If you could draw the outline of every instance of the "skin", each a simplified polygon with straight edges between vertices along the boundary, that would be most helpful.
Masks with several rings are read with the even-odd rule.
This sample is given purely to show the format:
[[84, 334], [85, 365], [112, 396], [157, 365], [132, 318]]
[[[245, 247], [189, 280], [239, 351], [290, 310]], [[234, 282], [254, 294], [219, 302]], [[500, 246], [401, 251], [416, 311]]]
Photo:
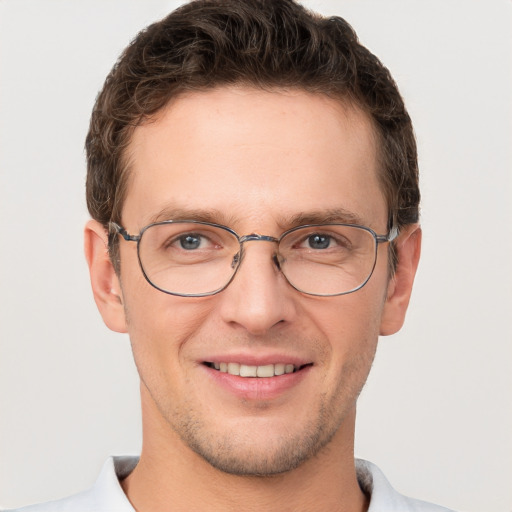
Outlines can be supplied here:
[[[122, 486], [136, 510], [352, 510], [366, 510], [369, 502], [358, 487], [353, 460], [356, 399], [368, 375], [379, 337], [397, 332], [404, 320], [420, 252], [420, 229], [416, 224], [402, 231], [397, 242], [400, 263], [393, 278], [389, 279], [387, 244], [379, 246], [376, 268], [369, 282], [358, 292], [336, 297], [312, 297], [293, 290], [272, 262], [273, 243], [249, 242], [241, 268], [229, 287], [215, 296], [189, 299], [165, 294], [148, 285], [139, 268], [135, 243], [120, 240], [121, 273], [117, 276], [106, 254], [106, 234], [99, 223], [90, 220], [85, 229], [85, 246], [95, 300], [106, 324], [112, 330], [129, 333], [141, 383], [143, 418], [143, 448], [139, 464]], [[175, 99], [152, 120], [136, 128], [127, 152], [130, 176], [121, 222], [131, 235], [156, 219], [175, 215], [178, 209], [199, 210], [217, 223], [228, 225], [241, 235], [259, 233], [278, 237], [298, 215], [309, 214], [327, 220], [334, 210], [344, 210], [381, 235], [386, 233], [387, 207], [377, 176], [376, 144], [370, 120], [358, 109], [329, 98], [300, 91], [264, 91], [248, 88], [223, 88], [189, 94]], [[311, 365], [287, 389], [272, 388], [274, 379], [268, 379], [271, 393], [266, 395], [254, 380], [242, 391], [220, 384], [214, 370], [208, 369], [202, 362], [233, 360], [281, 361], [291, 357]]]

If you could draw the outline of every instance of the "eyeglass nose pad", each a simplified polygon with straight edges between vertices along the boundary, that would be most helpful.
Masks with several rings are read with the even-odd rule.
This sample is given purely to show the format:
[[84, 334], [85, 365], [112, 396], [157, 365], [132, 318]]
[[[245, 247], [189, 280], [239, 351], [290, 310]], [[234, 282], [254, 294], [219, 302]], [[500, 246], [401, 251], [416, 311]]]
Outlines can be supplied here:
[[284, 258], [277, 253], [274, 253], [272, 257], [272, 259], [276, 267], [279, 271], [283, 271], [281, 267], [284, 262]]
[[231, 268], [234, 269], [239, 265], [241, 258], [241, 251], [238, 251], [233, 257], [231, 264]]

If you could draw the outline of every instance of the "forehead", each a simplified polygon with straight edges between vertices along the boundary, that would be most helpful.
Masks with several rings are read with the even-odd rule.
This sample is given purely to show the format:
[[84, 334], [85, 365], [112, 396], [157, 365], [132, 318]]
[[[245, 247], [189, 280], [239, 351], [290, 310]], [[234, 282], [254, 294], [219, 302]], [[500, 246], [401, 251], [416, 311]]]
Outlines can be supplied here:
[[377, 145], [370, 119], [353, 105], [321, 95], [298, 91], [266, 91], [243, 87], [225, 87], [203, 92], [190, 93], [176, 98], [152, 119], [135, 129], [127, 153], [129, 178], [123, 210], [123, 221], [127, 226], [137, 228], [165, 216], [165, 211], [196, 210], [215, 212], [215, 220], [222, 223], [247, 223], [242, 229], [262, 229], [255, 224], [287, 224], [285, 219], [309, 212], [331, 211], [343, 209], [369, 224], [386, 223], [386, 206], [377, 175]]

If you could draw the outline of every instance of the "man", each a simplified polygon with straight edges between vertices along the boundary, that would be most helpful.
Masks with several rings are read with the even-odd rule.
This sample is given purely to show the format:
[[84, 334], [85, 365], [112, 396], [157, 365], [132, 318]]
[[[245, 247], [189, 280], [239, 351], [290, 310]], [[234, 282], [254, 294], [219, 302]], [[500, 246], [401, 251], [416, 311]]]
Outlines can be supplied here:
[[379, 61], [360, 44], [350, 26], [341, 18], [325, 19], [312, 14], [290, 1], [193, 1], [139, 34], [110, 73], [96, 102], [86, 143], [88, 163], [87, 200], [92, 219], [85, 228], [85, 248], [95, 300], [109, 329], [129, 333], [140, 378], [143, 415], [143, 447], [140, 459], [120, 458], [108, 461], [92, 491], [27, 510], [103, 511], [282, 510], [325, 511], [447, 510], [397, 494], [376, 466], [353, 458], [356, 401], [371, 367], [379, 335], [391, 335], [402, 327], [420, 254], [421, 232], [418, 223], [419, 194], [416, 151], [411, 122], [393, 80]]

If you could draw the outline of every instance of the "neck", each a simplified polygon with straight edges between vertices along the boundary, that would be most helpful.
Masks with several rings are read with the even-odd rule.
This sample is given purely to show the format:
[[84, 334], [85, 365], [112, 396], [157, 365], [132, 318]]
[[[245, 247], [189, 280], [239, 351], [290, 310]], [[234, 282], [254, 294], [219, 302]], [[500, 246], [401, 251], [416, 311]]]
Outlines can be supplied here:
[[139, 463], [134, 470], [122, 483], [123, 490], [134, 507], [138, 512], [151, 512], [203, 510], [228, 512], [238, 510], [250, 512], [264, 510], [271, 512], [287, 510], [302, 511], [365, 512], [368, 506], [368, 500], [359, 488], [354, 465], [353, 450], [355, 411], [351, 412], [328, 445], [322, 451], [293, 470], [282, 474], [265, 477], [231, 475], [213, 467], [184, 443], [167, 424], [155, 420], [155, 415], [145, 414], [143, 405], [143, 447]]

